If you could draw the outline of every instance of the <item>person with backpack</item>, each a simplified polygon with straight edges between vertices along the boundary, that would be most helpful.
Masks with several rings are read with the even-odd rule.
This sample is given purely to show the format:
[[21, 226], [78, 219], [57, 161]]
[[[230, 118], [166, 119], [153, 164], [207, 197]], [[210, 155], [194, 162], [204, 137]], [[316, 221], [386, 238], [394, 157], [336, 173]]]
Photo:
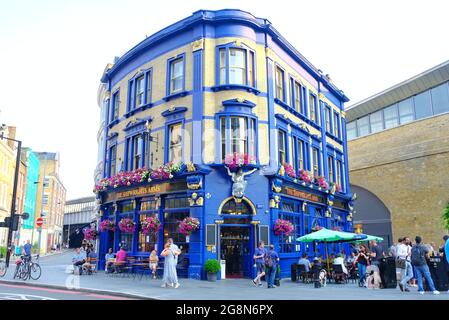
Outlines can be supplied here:
[[264, 260], [266, 272], [265, 272], [267, 280], [268, 288], [275, 288], [274, 282], [277, 269], [277, 264], [279, 260], [279, 258], [278, 254], [274, 249], [274, 245], [271, 244], [269, 247], [269, 250], [265, 253]]
[[427, 260], [429, 251], [427, 247], [422, 244], [422, 239], [420, 236], [416, 236], [415, 240], [417, 244], [413, 246], [411, 250], [411, 263], [415, 268], [418, 284], [418, 290], [419, 294], [423, 295], [424, 291], [422, 278], [423, 274], [428, 284], [430, 289], [434, 295], [438, 295], [440, 293], [435, 288], [434, 283], [431, 276], [429, 268], [427, 264]]

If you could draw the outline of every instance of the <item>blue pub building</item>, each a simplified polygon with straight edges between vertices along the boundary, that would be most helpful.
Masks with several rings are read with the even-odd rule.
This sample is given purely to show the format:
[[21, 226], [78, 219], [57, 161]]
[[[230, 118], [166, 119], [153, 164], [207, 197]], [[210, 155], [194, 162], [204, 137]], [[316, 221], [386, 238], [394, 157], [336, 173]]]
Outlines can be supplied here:
[[[115, 223], [115, 231], [100, 232], [100, 260], [109, 248], [117, 249], [124, 244], [130, 255], [147, 257], [153, 248], [160, 254], [164, 241], [170, 237], [182, 249], [188, 277], [198, 279], [205, 278], [204, 264], [207, 259], [226, 260], [226, 277], [253, 277], [253, 252], [260, 240], [274, 245], [281, 257], [281, 277], [290, 276], [290, 266], [303, 252], [324, 254], [324, 247], [296, 242], [298, 237], [321, 227], [352, 231], [352, 204], [349, 186], [344, 104], [349, 98], [285, 40], [269, 21], [239, 10], [201, 10], [145, 39], [104, 69], [98, 98], [105, 114], [103, 177], [96, 186], [101, 218]], [[179, 231], [179, 222], [188, 217], [198, 218], [200, 228], [187, 236]], [[162, 225], [154, 234], [144, 234], [140, 223], [149, 217], [157, 217]], [[294, 230], [289, 234], [277, 234], [273, 227], [279, 219], [290, 221]], [[126, 217], [135, 223], [134, 231], [125, 232], [116, 227]], [[329, 252], [343, 249], [341, 245], [329, 245]]]

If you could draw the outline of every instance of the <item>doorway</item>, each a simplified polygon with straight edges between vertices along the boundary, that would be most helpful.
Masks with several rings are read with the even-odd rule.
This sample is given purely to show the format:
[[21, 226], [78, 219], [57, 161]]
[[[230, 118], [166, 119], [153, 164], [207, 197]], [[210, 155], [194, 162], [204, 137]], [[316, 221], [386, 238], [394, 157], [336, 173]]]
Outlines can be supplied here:
[[249, 226], [238, 226], [222, 225], [220, 229], [220, 237], [221, 259], [226, 261], [226, 278], [242, 278], [250, 276], [251, 268], [251, 230]]

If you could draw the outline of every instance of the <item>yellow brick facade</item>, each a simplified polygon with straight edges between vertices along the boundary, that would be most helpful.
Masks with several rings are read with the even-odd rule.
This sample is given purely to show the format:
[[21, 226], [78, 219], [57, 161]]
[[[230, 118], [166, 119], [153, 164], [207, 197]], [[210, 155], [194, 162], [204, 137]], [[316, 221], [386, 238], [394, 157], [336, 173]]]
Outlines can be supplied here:
[[[378, 133], [352, 140], [348, 142], [348, 152], [350, 160], [350, 178], [351, 184], [363, 187], [376, 195], [390, 211], [393, 231], [393, 240], [396, 241], [398, 237], [405, 236], [413, 237], [420, 234], [426, 243], [433, 241], [439, 245], [443, 235], [447, 234], [448, 230], [444, 230], [441, 221], [442, 210], [449, 202], [449, 114], [444, 114], [404, 125]], [[354, 220], [358, 220], [355, 214]]]

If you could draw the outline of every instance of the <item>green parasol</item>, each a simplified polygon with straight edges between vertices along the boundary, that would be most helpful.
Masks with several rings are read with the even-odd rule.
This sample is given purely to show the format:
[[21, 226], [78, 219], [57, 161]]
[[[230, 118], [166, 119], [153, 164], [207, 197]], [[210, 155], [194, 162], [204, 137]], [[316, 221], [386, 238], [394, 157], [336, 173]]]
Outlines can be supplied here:
[[381, 237], [369, 235], [363, 234], [360, 235], [364, 235], [367, 237], [363, 239], [356, 240], [353, 242], [364, 242], [373, 240], [377, 242], [382, 242], [384, 239]]
[[325, 246], [326, 253], [327, 267], [329, 273], [329, 263], [328, 252], [326, 243], [331, 242], [350, 242], [364, 239], [368, 236], [362, 234], [358, 234], [346, 232], [331, 230], [323, 228], [321, 230], [305, 235], [296, 239], [297, 241], [302, 242], [324, 242]]

